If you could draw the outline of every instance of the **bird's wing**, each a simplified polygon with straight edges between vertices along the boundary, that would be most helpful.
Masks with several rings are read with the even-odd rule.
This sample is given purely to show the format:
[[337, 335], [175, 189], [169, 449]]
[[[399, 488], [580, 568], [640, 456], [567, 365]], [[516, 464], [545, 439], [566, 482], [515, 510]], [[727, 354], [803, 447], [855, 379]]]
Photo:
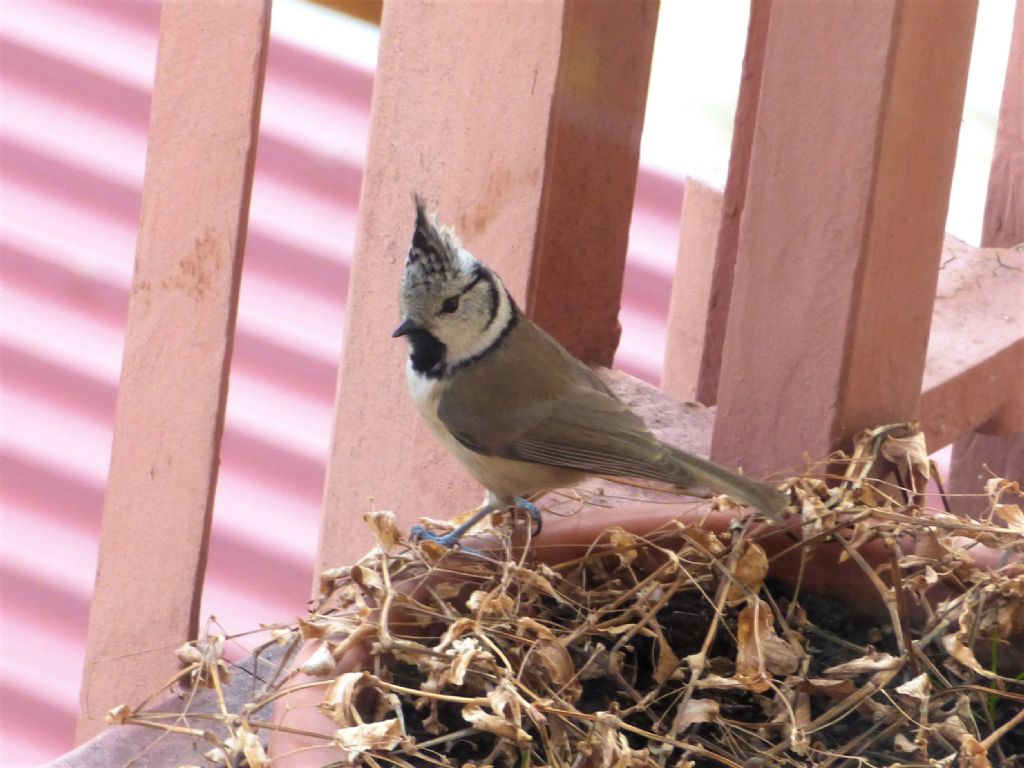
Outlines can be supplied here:
[[608, 393], [576, 383], [566, 388], [559, 397], [532, 402], [528, 408], [518, 408], [515, 414], [489, 414], [486, 419], [474, 419], [475, 409], [461, 409], [440, 404], [438, 416], [454, 436], [465, 446], [480, 453], [577, 470], [590, 474], [655, 478], [686, 485], [688, 477], [669, 455], [667, 447], [658, 441], [639, 418], [620, 401]]
[[590, 474], [662, 479], [686, 486], [692, 481], [670, 457], [667, 447], [654, 437], [641, 419], [619, 400], [602, 392], [580, 386], [572, 388], [553, 406], [547, 416], [521, 432], [511, 445], [507, 457], [581, 470]]

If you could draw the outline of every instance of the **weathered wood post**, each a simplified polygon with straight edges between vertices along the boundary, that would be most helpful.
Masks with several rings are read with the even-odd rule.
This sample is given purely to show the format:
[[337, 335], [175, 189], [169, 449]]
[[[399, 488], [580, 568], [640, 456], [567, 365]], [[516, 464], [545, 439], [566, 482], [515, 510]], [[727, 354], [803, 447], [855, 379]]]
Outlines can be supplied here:
[[755, 475], [801, 468], [805, 452], [819, 458], [865, 425], [913, 419], [917, 413], [976, 8], [974, 1], [958, 0], [939, 5], [889, 0], [867, 4], [854, 1], [803, 5], [772, 3], [765, 46], [764, 65], [721, 369], [713, 457]]
[[196, 635], [197, 619], [209, 535], [254, 162], [268, 38], [269, 0], [235, 0], [208, 4], [169, 0], [163, 5], [135, 270], [132, 284], [111, 462], [103, 513], [96, 588], [91, 607], [77, 740], [83, 741], [105, 727], [104, 717], [110, 706], [139, 702], [166, 682], [179, 668], [172, 649]]

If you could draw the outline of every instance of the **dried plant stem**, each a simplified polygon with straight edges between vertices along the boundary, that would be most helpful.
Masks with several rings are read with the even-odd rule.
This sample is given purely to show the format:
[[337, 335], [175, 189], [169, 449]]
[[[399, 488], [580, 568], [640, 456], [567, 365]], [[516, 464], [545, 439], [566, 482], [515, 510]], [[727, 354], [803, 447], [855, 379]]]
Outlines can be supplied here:
[[[872, 680], [813, 720], [802, 729], [806, 734], [811, 734], [832, 722], [842, 717], [861, 703], [873, 696], [896, 676], [902, 667], [878, 672]], [[773, 756], [780, 755], [789, 749], [792, 737], [788, 737], [764, 753]]]
[[1018, 713], [996, 729], [981, 741], [981, 744], [984, 749], [989, 749], [1005, 735], [1017, 727], [1024, 723], [1024, 706]]
[[[690, 515], [636, 535], [625, 521], [591, 541], [572, 542], [584, 554], [552, 565], [533, 542], [499, 535], [482, 556], [405, 543], [391, 513], [373, 512], [367, 518], [382, 544], [351, 567], [332, 569], [321, 578], [323, 595], [300, 625], [274, 634], [284, 649], [259, 657], [229, 686], [220, 633], [178, 650], [189, 664], [160, 690], [193, 681], [182, 712], [113, 710], [109, 718], [163, 731], [160, 735], [216, 743], [211, 755], [228, 767], [247, 763], [272, 768], [257, 739], [274, 731], [282, 756], [323, 749], [324, 761], [372, 768], [482, 764], [571, 768], [600, 764], [625, 768], [692, 764], [776, 768], [888, 765], [901, 756], [916, 765], [1009, 765], [1023, 750], [1024, 692], [1012, 669], [1024, 653], [1006, 637], [1021, 632], [1024, 536], [1018, 511], [1002, 507], [980, 522], [960, 514], [907, 507], [905, 499], [917, 501], [928, 473], [923, 440], [900, 424], [857, 436], [851, 456], [835, 453], [786, 483], [794, 512], [791, 527], [765, 526], [749, 515], [720, 527], [732, 507], [722, 496], [703, 503], [708, 515]], [[253, 716], [282, 703], [324, 722], [294, 727]], [[820, 583], [842, 583], [845, 577], [858, 583], [850, 594], [822, 595]], [[610, 497], [599, 492], [570, 501], [576, 508]], [[877, 593], [886, 609], [864, 622]], [[839, 579], [821, 578], [824, 569], [847, 569]], [[991, 666], [973, 655], [982, 648], [994, 654]], [[999, 487], [989, 486], [989, 501], [998, 504]], [[327, 679], [303, 678], [320, 669]], [[302, 646], [304, 665], [294, 663]], [[264, 674], [262, 663], [279, 664]]]
[[899, 604], [894, 594], [895, 590], [884, 583], [875, 571], [866, 561], [860, 553], [840, 534], [832, 537], [843, 546], [849, 556], [855, 561], [877, 590], [889, 614], [894, 630], [900, 630], [895, 634], [901, 656], [905, 656], [909, 650], [906, 636], [902, 629], [903, 623], [899, 608]]

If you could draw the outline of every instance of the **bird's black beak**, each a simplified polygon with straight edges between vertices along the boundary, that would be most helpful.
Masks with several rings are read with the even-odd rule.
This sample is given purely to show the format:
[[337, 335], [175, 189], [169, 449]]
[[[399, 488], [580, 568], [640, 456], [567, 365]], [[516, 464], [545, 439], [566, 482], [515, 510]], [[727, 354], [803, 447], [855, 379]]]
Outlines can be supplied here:
[[409, 318], [404, 318], [398, 327], [394, 331], [391, 338], [395, 338], [405, 336], [414, 331], [419, 329], [419, 326]]

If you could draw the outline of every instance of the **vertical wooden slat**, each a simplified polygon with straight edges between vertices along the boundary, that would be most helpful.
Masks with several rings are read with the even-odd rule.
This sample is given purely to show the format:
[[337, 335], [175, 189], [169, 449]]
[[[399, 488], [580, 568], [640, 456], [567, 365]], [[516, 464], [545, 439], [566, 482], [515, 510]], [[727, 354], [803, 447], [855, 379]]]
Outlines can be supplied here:
[[719, 239], [723, 198], [721, 191], [697, 179], [691, 178], [686, 181], [682, 210], [679, 245], [668, 320], [668, 342], [666, 348], [660, 389], [678, 400], [695, 400], [704, 348], [708, 338], [709, 300], [712, 291], [716, 244]]
[[411, 193], [417, 190], [457, 231], [471, 252], [497, 269], [520, 304], [575, 352], [594, 362], [609, 362], [618, 339], [618, 304], [657, 11], [657, 2], [597, 3], [561, 0], [537, 4], [517, 1], [478, 3], [409, 1], [385, 5], [367, 164], [363, 185], [355, 262], [351, 275], [345, 340], [321, 539], [321, 564], [346, 562], [362, 553], [371, 542], [359, 518], [371, 507], [396, 509], [404, 527], [421, 515], [452, 515], [478, 503], [482, 492], [419, 422], [405, 386], [406, 342], [389, 338], [399, 319], [397, 293], [413, 222]]
[[977, 4], [964, 0], [934, 4], [918, 1], [835, 2], [772, 5], [762, 84], [721, 372], [713, 456], [756, 475], [800, 465], [805, 453], [823, 457], [839, 442], [866, 425], [911, 419], [916, 416]]
[[[745, 207], [752, 149], [764, 66], [765, 50], [772, 0], [752, 0], [730, 155], [729, 166], [722, 205], [721, 224], [714, 253], [711, 284], [701, 328], [704, 338], [699, 349], [700, 359], [694, 399], [707, 405], [717, 404], [722, 354], [730, 306], [742, 214]], [[687, 279], [682, 275], [677, 275], [677, 279]]]
[[214, 3], [168, 0], [163, 5], [135, 270], [131, 293], [110, 471], [103, 515], [95, 595], [92, 603], [77, 738], [82, 741], [104, 727], [105, 711], [121, 702], [133, 705], [162, 685], [178, 667], [172, 649], [195, 634], [215, 484], [253, 169], [269, 26], [269, 3], [265, 0], [234, 0]]
[[[983, 247], [1012, 247], [1024, 242], [1024, 2], [1017, 1], [1009, 57], [1000, 110], [997, 133], [989, 179], [981, 241]], [[977, 494], [983, 490], [985, 481], [993, 473], [1012, 479], [1024, 480], [1024, 435], [1004, 436], [984, 434], [985, 425], [978, 425], [981, 429], [967, 433], [953, 443], [949, 488], [955, 494]], [[956, 502], [963, 511], [978, 513], [986, 508], [988, 502], [982, 497], [958, 497]], [[1016, 386], [1017, 382], [1009, 382], [1007, 386]]]

